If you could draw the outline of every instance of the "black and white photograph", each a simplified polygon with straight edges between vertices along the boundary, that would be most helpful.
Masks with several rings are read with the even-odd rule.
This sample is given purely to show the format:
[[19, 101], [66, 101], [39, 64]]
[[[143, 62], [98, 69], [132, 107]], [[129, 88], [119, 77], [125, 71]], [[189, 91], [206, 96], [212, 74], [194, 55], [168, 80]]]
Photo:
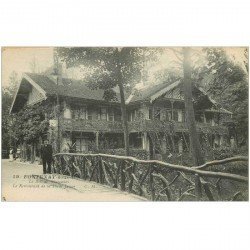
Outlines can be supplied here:
[[2, 201], [152, 201], [157, 202], [180, 201], [248, 201], [248, 77], [249, 71], [247, 47], [3, 47], [2, 52], [2, 112]]
[[250, 0], [145, 0], [35, 0], [1, 0], [0, 5], [0, 68], [1, 82], [0, 137], [1, 141], [0, 202], [0, 248], [6, 250], [170, 250], [249, 250], [250, 215], [249, 190], [249, 80]]

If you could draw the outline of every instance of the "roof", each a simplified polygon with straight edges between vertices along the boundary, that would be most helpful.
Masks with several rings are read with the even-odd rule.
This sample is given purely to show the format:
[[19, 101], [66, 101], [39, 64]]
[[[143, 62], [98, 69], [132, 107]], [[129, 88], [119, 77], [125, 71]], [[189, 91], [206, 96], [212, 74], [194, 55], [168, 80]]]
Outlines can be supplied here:
[[[48, 76], [40, 74], [28, 73], [26, 73], [26, 78], [31, 79], [43, 89], [46, 93], [46, 95], [54, 95], [58, 93], [61, 96], [65, 96], [93, 100], [104, 101], [104, 90], [100, 89], [92, 89], [88, 87], [86, 83], [80, 80], [75, 80], [67, 78], [62, 78], [62, 84], [59, 88], [54, 81]], [[119, 99], [119, 97], [117, 94], [117, 98]]]
[[[138, 90], [135, 90], [129, 97], [126, 101], [127, 105], [128, 104], [135, 102], [144, 101], [149, 101], [151, 102], [160, 97], [164, 95], [169, 91], [175, 88], [181, 84], [183, 82], [180, 80], [176, 80], [178, 81], [168, 83], [166, 82], [153, 86]], [[208, 95], [204, 89], [196, 85], [196, 89], [209, 99], [208, 100], [216, 107], [216, 108], [218, 112], [222, 113], [233, 114], [233, 113], [223, 108], [214, 100]], [[212, 110], [208, 110], [206, 111], [210, 111]]]
[[[43, 95], [46, 100], [47, 96], [59, 94], [61, 96], [71, 97], [78, 98], [82, 98], [88, 100], [105, 101], [104, 96], [104, 90], [100, 89], [92, 89], [88, 87], [86, 83], [80, 80], [75, 80], [67, 78], [62, 78], [62, 85], [57, 85], [54, 79], [50, 76], [43, 74], [25, 73], [21, 82], [20, 83], [12, 104], [11, 110], [23, 102], [18, 97], [28, 93], [29, 89], [27, 86], [28, 83], [34, 87]], [[147, 101], [151, 102], [160, 97], [164, 95], [169, 91], [177, 87], [181, 82], [180, 80], [173, 82], [166, 82], [159, 84], [155, 86], [150, 86], [143, 89], [138, 90], [134, 90], [132, 94], [127, 98], [126, 103], [129, 104], [142, 101]], [[232, 114], [230, 111], [226, 110], [221, 107], [211, 98], [208, 95], [200, 86], [196, 88], [204, 95], [208, 97], [209, 101], [213, 104], [223, 113], [228, 113]], [[120, 100], [119, 94], [117, 94], [117, 99]]]
[[160, 92], [163, 92], [161, 91], [167, 88], [165, 87], [169, 87], [167, 91], [168, 91], [171, 89], [171, 85], [175, 83], [171, 83], [165, 82], [157, 85], [151, 86], [150, 86], [146, 88], [138, 90], [134, 90], [133, 92], [128, 98], [126, 102], [127, 104], [130, 103], [140, 101], [150, 101], [153, 96]]

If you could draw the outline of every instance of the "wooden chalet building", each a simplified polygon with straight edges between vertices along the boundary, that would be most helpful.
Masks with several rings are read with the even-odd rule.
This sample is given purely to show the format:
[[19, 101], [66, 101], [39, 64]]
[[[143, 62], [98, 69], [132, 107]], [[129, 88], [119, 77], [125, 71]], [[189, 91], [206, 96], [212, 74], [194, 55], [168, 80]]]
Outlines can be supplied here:
[[[45, 119], [49, 119], [49, 128], [47, 137], [54, 147], [55, 151], [68, 152], [69, 146], [74, 144], [74, 152], [90, 152], [97, 151], [101, 148], [112, 149], [120, 149], [124, 147], [123, 138], [123, 129], [121, 119], [121, 111], [119, 101], [119, 93], [117, 93], [118, 100], [108, 102], [103, 99], [103, 90], [92, 90], [79, 81], [63, 78], [31, 73], [25, 73], [20, 83], [12, 104], [11, 113], [15, 113], [19, 111], [26, 105], [33, 105], [40, 102], [42, 105], [49, 104], [51, 108], [47, 110], [48, 114], [44, 114]], [[185, 120], [185, 116], [184, 97], [182, 91], [182, 84], [180, 80], [172, 83], [166, 83], [142, 89], [139, 91], [134, 91], [126, 100], [128, 116], [129, 132], [129, 142], [131, 148], [144, 150], [148, 152], [151, 157], [156, 154], [163, 155], [172, 152], [178, 153], [189, 150], [189, 139], [187, 126]], [[200, 136], [202, 147], [219, 147], [223, 145], [234, 145], [235, 134], [229, 125], [231, 124], [232, 113], [224, 109], [213, 100], [198, 86], [193, 89], [194, 106], [197, 125], [197, 130]], [[58, 102], [60, 112], [57, 112]]]

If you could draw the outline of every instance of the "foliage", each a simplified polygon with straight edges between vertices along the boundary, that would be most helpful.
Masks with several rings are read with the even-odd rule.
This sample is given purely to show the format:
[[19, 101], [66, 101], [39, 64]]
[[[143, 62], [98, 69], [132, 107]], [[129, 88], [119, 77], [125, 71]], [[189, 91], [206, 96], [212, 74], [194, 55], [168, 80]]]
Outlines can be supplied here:
[[13, 96], [13, 93], [8, 90], [4, 89], [2, 92], [2, 149], [9, 150], [9, 149], [11, 142], [11, 137], [9, 132], [10, 130], [10, 121], [9, 112]]
[[[248, 75], [247, 71], [238, 64], [229, 58], [226, 53], [223, 49], [214, 48], [204, 49], [208, 61], [207, 65], [200, 69], [199, 78], [205, 84], [204, 78], [207, 81], [205, 86], [209, 94], [224, 107], [234, 113], [233, 120], [236, 126], [237, 133], [239, 146], [246, 145], [248, 136]], [[246, 69], [248, 66], [246, 63], [245, 65]]]
[[15, 90], [16, 87], [18, 83], [18, 79], [17, 74], [14, 70], [10, 75], [9, 80], [8, 86], [7, 88], [3, 88], [2, 93], [2, 150], [7, 150], [7, 152], [12, 145], [13, 147], [12, 135], [11, 137], [10, 128], [10, 123], [11, 121], [9, 111], [10, 113], [10, 109], [12, 102]]
[[99, 88], [104, 90], [104, 96], [108, 101], [116, 98], [113, 88], [117, 86], [119, 82], [119, 76], [117, 70], [119, 64], [120, 64], [122, 73], [122, 80], [124, 88], [129, 91], [140, 81], [142, 76], [143, 61], [156, 60], [158, 54], [162, 49], [156, 48], [124, 47], [119, 49], [119, 56], [116, 47], [100, 47], [96, 48], [80, 47], [75, 47], [73, 48], [57, 48], [57, 52], [60, 58], [65, 61], [68, 67], [72, 67], [83, 66], [89, 68], [90, 75], [89, 73], [85, 78], [85, 82], [89, 82], [89, 87], [93, 89]]
[[48, 106], [46, 105], [42, 105], [45, 103], [40, 103], [30, 106], [26, 106], [16, 114], [12, 114], [12, 121], [11, 132], [14, 139], [18, 142], [25, 142], [30, 143], [35, 142], [40, 139], [39, 138], [44, 136], [47, 132], [48, 131], [49, 123], [47, 119], [45, 119], [45, 114], [48, 110]]

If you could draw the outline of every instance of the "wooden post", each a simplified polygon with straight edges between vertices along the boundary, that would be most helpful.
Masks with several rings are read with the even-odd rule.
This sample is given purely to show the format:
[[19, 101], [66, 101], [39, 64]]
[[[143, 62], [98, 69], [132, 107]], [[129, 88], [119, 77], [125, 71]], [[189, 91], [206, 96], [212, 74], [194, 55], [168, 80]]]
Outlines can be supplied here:
[[96, 132], [95, 134], [96, 138], [95, 136], [96, 140], [96, 149], [99, 150], [99, 132]]
[[149, 183], [151, 194], [151, 198], [153, 202], [155, 199], [155, 195], [154, 180], [153, 174], [154, 170], [154, 166], [152, 165], [151, 164], [150, 169]]
[[175, 120], [172, 118], [174, 117], [173, 108], [174, 101], [171, 100], [170, 103], [171, 101], [171, 120]]
[[120, 172], [121, 178], [121, 190], [124, 191], [125, 191], [125, 180], [126, 182], [125, 178], [126, 178], [124, 171], [125, 167], [125, 161], [122, 161], [121, 164]]
[[101, 184], [105, 183], [104, 182], [104, 175], [102, 167], [102, 160], [100, 156], [99, 158], [98, 167], [99, 175], [99, 179]]
[[130, 194], [133, 190], [133, 180], [134, 180], [132, 175], [135, 171], [136, 166], [136, 162], [135, 164], [134, 162], [129, 172], [130, 177], [129, 188], [129, 190]]
[[201, 187], [201, 183], [200, 178], [198, 174], [195, 174], [195, 188], [197, 201], [200, 201], [201, 200], [202, 192]]

